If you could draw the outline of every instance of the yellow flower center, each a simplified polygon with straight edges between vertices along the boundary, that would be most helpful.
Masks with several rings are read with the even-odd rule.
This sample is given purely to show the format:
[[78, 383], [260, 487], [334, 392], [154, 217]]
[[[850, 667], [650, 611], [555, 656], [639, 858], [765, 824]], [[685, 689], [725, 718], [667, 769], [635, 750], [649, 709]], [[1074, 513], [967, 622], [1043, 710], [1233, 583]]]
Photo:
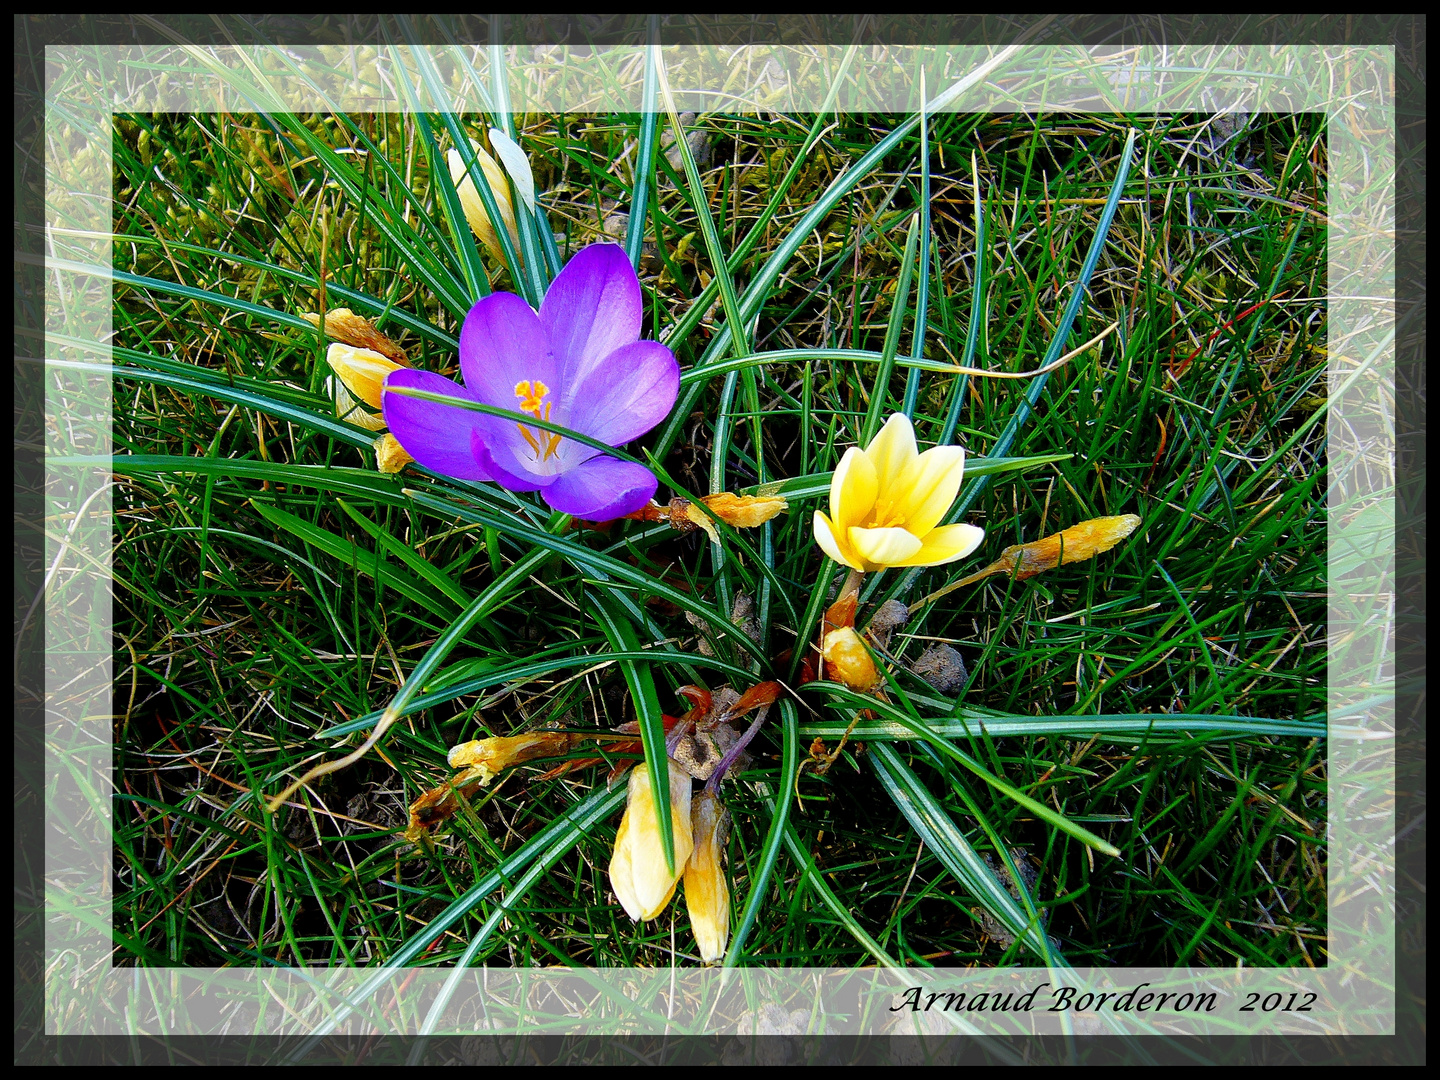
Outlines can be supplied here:
[[[539, 380], [525, 380], [516, 384], [515, 393], [520, 402], [519, 409], [541, 420], [549, 421], [553, 402], [545, 400], [550, 392], [548, 386]], [[547, 461], [556, 453], [562, 438], [559, 434], [544, 431], [534, 432], [526, 425], [517, 424], [518, 429], [532, 450], [536, 461]]]
[[905, 519], [903, 514], [899, 513], [895, 507], [895, 500], [881, 497], [877, 500], [872, 511], [871, 519], [865, 528], [878, 528], [903, 527]]

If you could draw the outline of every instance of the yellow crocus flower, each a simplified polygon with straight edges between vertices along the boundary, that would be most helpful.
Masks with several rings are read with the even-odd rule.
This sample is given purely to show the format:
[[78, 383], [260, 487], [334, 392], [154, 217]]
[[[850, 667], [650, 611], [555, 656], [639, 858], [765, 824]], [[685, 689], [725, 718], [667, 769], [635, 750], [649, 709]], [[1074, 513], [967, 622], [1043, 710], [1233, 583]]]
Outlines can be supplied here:
[[346, 388], [355, 398], [376, 410], [381, 409], [381, 396], [386, 376], [405, 366], [373, 350], [357, 347], [334, 341], [327, 350], [327, 362]]
[[691, 822], [691, 776], [674, 760], [668, 764], [675, 873], [667, 872], [658, 823], [653, 802], [651, 777], [646, 763], [637, 764], [630, 774], [626, 808], [618, 830], [609, 872], [612, 887], [620, 903], [634, 921], [654, 919], [668, 904], [693, 850]]
[[723, 868], [723, 852], [729, 824], [729, 814], [715, 795], [706, 789], [695, 801], [692, 810], [694, 829], [693, 850], [684, 872], [685, 902], [701, 957], [707, 964], [723, 959], [728, 940], [730, 915], [728, 887]]
[[855, 570], [868, 573], [891, 567], [933, 566], [953, 562], [973, 552], [984, 537], [983, 529], [967, 524], [939, 525], [958, 493], [963, 474], [964, 452], [959, 446], [938, 446], [919, 454], [910, 420], [899, 413], [893, 415], [867, 447], [847, 450], [832, 478], [829, 516], [817, 510], [814, 521], [815, 540], [831, 559]]

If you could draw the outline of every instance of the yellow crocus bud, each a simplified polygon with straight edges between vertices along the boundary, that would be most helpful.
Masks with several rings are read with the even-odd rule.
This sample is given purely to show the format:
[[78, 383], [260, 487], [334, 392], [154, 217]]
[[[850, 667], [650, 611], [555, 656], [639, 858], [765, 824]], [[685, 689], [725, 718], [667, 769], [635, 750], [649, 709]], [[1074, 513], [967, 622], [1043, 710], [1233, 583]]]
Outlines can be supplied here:
[[381, 415], [369, 412], [352, 398], [344, 383], [337, 379], [327, 379], [327, 387], [334, 395], [336, 417], [371, 431], [384, 431], [386, 427], [385, 421]]
[[1128, 536], [1141, 524], [1141, 517], [1131, 514], [1086, 520], [1055, 534], [1030, 543], [1004, 548], [998, 561], [981, 573], [1014, 573], [1017, 578], [1024, 579], [1058, 566], [1088, 560], [1111, 549]]
[[[408, 356], [403, 348], [379, 330], [366, 318], [355, 314], [347, 308], [337, 308], [326, 313], [324, 331], [329, 337], [353, 347], [377, 352], [401, 365], [409, 366]], [[301, 317], [318, 327], [321, 317], [315, 313], [301, 313]]]
[[1000, 558], [986, 567], [910, 605], [912, 612], [950, 592], [994, 574], [1012, 575], [1018, 580], [1023, 580], [1060, 566], [1088, 560], [1113, 548], [1137, 529], [1143, 520], [1137, 515], [1127, 514], [1086, 520], [1055, 534], [1024, 544], [1011, 546], [1002, 550]]
[[618, 830], [608, 874], [616, 896], [633, 921], [645, 921], [656, 917], [668, 904], [693, 850], [691, 822], [691, 777], [673, 760], [668, 763], [675, 873], [667, 872], [658, 821], [653, 801], [651, 777], [646, 763], [637, 764], [630, 774], [626, 808]]
[[[455, 185], [466, 220], [477, 237], [496, 261], [504, 263], [503, 249], [478, 191], [458, 150], [451, 149], [446, 156], [452, 181]], [[518, 254], [519, 236], [506, 177], [499, 164], [472, 140], [471, 144]]]
[[338, 342], [330, 344], [327, 354], [328, 364], [355, 398], [376, 410], [381, 409], [381, 398], [385, 377], [404, 366], [373, 350], [357, 348]]
[[381, 473], [390, 474], [398, 473], [406, 466], [414, 461], [413, 457], [406, 451], [393, 434], [385, 433], [375, 440], [373, 445], [377, 458], [377, 468]]
[[822, 655], [827, 676], [858, 692], [865, 693], [874, 688], [881, 680], [880, 674], [859, 635], [852, 626], [846, 625], [825, 633], [822, 643]]
[[684, 873], [685, 901], [701, 959], [710, 964], [722, 960], [728, 942], [730, 913], [728, 888], [723, 868], [723, 853], [730, 820], [728, 813], [715, 795], [706, 789], [693, 805], [694, 847]]

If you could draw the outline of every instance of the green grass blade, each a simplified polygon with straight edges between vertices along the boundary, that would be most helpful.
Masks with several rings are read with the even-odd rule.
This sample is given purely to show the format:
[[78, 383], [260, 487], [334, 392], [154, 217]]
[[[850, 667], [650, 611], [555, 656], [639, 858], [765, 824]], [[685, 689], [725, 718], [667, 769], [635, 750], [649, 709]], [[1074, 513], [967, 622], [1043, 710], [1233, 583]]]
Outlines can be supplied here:
[[595, 791], [529, 839], [492, 871], [454, 900], [422, 929], [410, 937], [403, 946], [347, 997], [340, 998], [328, 1016], [319, 1023], [296, 1050], [291, 1060], [303, 1060], [309, 1049], [332, 1032], [356, 1011], [364, 1007], [375, 993], [394, 977], [395, 972], [418, 960], [434, 941], [471, 911], [485, 898], [521, 873], [555, 844], [563, 843], [573, 834], [587, 834], [598, 824], [624, 806], [626, 790], [624, 785]]
[[657, 82], [656, 67], [659, 50], [658, 43], [652, 42], [647, 48], [641, 103], [640, 127], [625, 244], [626, 252], [634, 269], [639, 269], [649, 208], [658, 140]]
[[[921, 174], [920, 211], [921, 224], [920, 228], [919, 279], [917, 285], [915, 330], [911, 353], [913, 359], [919, 359], [923, 350], [928, 316], [931, 263], [931, 178], [929, 154], [929, 125], [925, 107], [926, 98], [924, 73], [922, 68], [921, 77], [921, 107], [919, 111], [919, 126]], [[919, 394], [920, 382], [919, 370], [912, 367], [907, 376], [902, 411], [913, 420]]]
[[779, 703], [782, 740], [782, 761], [778, 778], [779, 790], [787, 795], [777, 802], [750, 883], [750, 890], [740, 919], [734, 930], [724, 961], [724, 967], [738, 966], [743, 955], [745, 944], [768, 894], [770, 881], [773, 876], [781, 845], [789, 827], [790, 801], [788, 793], [793, 791], [799, 767], [799, 751], [797, 713], [794, 702], [787, 698]]
[[[868, 953], [883, 967], [898, 971], [902, 965], [889, 955], [859, 923], [851, 912], [830, 887], [797, 833], [793, 825], [787, 824], [784, 834], [785, 843], [797, 865], [801, 867], [804, 877], [804, 883], [812, 889], [837, 920], [864, 950]], [[772, 814], [776, 812], [773, 803], [767, 799], [767, 803], [771, 808]]]
[[368, 519], [343, 500], [337, 498], [336, 503], [349, 517], [389, 553], [401, 561], [421, 579], [462, 609], [469, 603], [470, 597], [457, 582], [418, 554], [408, 545], [396, 538], [387, 530]]
[[53, 360], [46, 363], [51, 368], [99, 374], [174, 387], [254, 409], [282, 420], [297, 424], [351, 446], [369, 448], [374, 441], [374, 434], [336, 419], [246, 390], [229, 388], [224, 381], [182, 376], [165, 371], [154, 371], [95, 363]]
[[885, 411], [890, 379], [899, 345], [901, 331], [908, 313], [909, 295], [919, 224], [919, 215], [910, 218], [895, 296], [877, 373], [874, 382], [867, 414], [858, 442], [863, 446], [868, 446], [880, 429], [882, 416]]
[[[660, 831], [667, 871], [676, 873], [673, 831], [670, 802], [669, 765], [663, 716], [650, 667], [622, 659], [619, 663], [636, 710], [646, 760], [649, 765], [653, 803]], [[634, 652], [639, 650], [639, 640], [629, 620], [608, 595], [597, 589], [590, 594], [594, 600], [591, 612], [617, 652]]]
[[[1054, 953], [1028, 897], [1026, 907], [1014, 898], [971, 845], [949, 815], [889, 743], [876, 743], [867, 757], [882, 785], [924, 842], [956, 880], [1018, 939], [1049, 966], [1064, 966], [1064, 960]], [[1017, 887], [1024, 887], [1017, 878]]]
[[1045, 821], [1083, 843], [1107, 855], [1118, 856], [1120, 851], [1111, 844], [1022, 792], [984, 767], [981, 763], [935, 732], [928, 723], [895, 707], [866, 696], [855, 693], [838, 685], [824, 682], [813, 682], [801, 688], [801, 693], [827, 692], [851, 708], [868, 707], [884, 713], [907, 727], [942, 754], [957, 762], [998, 791], [1017, 802]]
[[417, 504], [430, 507], [444, 515], [454, 515], [473, 522], [492, 526], [513, 537], [562, 556], [583, 573], [599, 571], [664, 599], [684, 610], [691, 611], [732, 642], [765, 664], [768, 660], [760, 648], [713, 607], [698, 600], [692, 595], [673, 588], [643, 571], [566, 539], [522, 524], [518, 521], [474, 506], [467, 506], [436, 498], [419, 491], [407, 491]]
[[[884, 138], [834, 180], [801, 218], [756, 275], [740, 301], [741, 320], [733, 324], [735, 332], [759, 309], [769, 291], [794, 255], [814, 230], [834, 209], [843, 197], [868, 176], [919, 122], [918, 114], [901, 122]], [[941, 109], [970, 87], [987, 78], [1018, 50], [1017, 45], [1002, 50], [929, 103], [930, 111]], [[669, 421], [656, 440], [656, 456], [664, 458], [680, 436], [685, 418], [689, 416], [698, 397], [698, 388], [684, 391]], [[730, 347], [731, 319], [718, 330], [701, 360], [702, 365], [722, 357]]]
[[[660, 649], [650, 649], [569, 655], [542, 660], [531, 660], [460, 681], [414, 699], [397, 714], [401, 718], [497, 686], [515, 687], [544, 675], [576, 667], [601, 668], [620, 661], [663, 665], [670, 668], [679, 668], [686, 665], [712, 670], [728, 676], [737, 682], [749, 681], [753, 676], [745, 669], [711, 657]], [[372, 726], [384, 715], [381, 711], [375, 711], [316, 733], [317, 738], [338, 738]]]
[[[988, 265], [986, 254], [986, 221], [984, 203], [980, 190], [978, 174], [972, 157], [973, 196], [975, 227], [975, 272], [969, 320], [961, 360], [961, 367], [973, 367], [980, 329], [985, 320], [986, 276]], [[939, 446], [953, 443], [968, 385], [968, 376], [962, 373], [957, 375], [951, 390], [948, 411], [938, 441]]]
[[290, 533], [315, 548], [385, 585], [425, 609], [431, 611], [444, 606], [441, 596], [418, 579], [387, 564], [379, 553], [366, 551], [354, 543], [286, 512], [262, 503], [254, 503], [255, 512], [276, 527]]

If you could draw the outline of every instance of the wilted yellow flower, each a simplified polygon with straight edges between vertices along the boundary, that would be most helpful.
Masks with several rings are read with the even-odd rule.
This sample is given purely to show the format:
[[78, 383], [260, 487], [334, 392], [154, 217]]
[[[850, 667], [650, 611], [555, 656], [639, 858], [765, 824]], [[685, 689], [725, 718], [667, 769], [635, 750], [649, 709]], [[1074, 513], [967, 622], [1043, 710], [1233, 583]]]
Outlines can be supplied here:
[[703, 528], [714, 542], [719, 542], [719, 536], [711, 518], [717, 518], [736, 528], [755, 528], [789, 508], [787, 500], [780, 496], [750, 496], [721, 492], [700, 498], [700, 505], [681, 499], [671, 500], [671, 523], [684, 522], [678, 526], [683, 530], [686, 526]]
[[468, 777], [478, 777], [482, 786], [486, 786], [493, 777], [506, 768], [535, 758], [565, 753], [573, 744], [575, 737], [570, 733], [550, 731], [535, 731], [507, 737], [492, 737], [459, 744], [450, 749], [447, 756], [448, 764], [454, 768], [466, 768]]
[[[403, 348], [379, 330], [366, 318], [355, 314], [349, 308], [338, 308], [326, 312], [324, 332], [329, 336], [343, 343], [357, 348], [375, 351], [400, 364], [409, 366], [408, 356]], [[306, 312], [300, 316], [317, 327], [320, 322], [320, 315]]]
[[691, 777], [673, 760], [668, 764], [675, 873], [667, 872], [658, 821], [653, 803], [651, 777], [646, 763], [637, 764], [630, 774], [626, 808], [619, 827], [609, 871], [612, 887], [620, 903], [634, 921], [644, 921], [656, 917], [669, 902], [693, 850], [691, 822]]
[[826, 671], [830, 677], [859, 692], [868, 692], [881, 681], [880, 675], [868, 651], [853, 626], [842, 626], [825, 634], [822, 643], [822, 656]]
[[715, 795], [706, 789], [695, 802], [692, 811], [694, 829], [693, 850], [684, 872], [684, 885], [686, 906], [701, 957], [707, 964], [723, 958], [728, 941], [730, 912], [728, 887], [723, 868], [723, 853], [729, 825], [729, 814]]
[[906, 416], [896, 413], [863, 451], [856, 446], [847, 450], [832, 478], [829, 516], [817, 510], [814, 521], [815, 539], [830, 558], [863, 573], [891, 567], [933, 566], [953, 562], [971, 553], [983, 539], [983, 529], [965, 524], [939, 526], [959, 490], [963, 473], [964, 451], [956, 446], [939, 446], [918, 454], [912, 425]]
[[385, 378], [389, 374], [406, 366], [398, 363], [379, 353], [369, 349], [358, 348], [338, 342], [333, 342], [327, 352], [327, 362], [348, 390], [356, 399], [377, 410], [381, 409], [381, 396]]
[[377, 459], [377, 468], [381, 473], [392, 474], [400, 472], [403, 468], [414, 461], [413, 457], [404, 449], [394, 435], [387, 432], [376, 439], [373, 444]]
[[1086, 520], [1055, 534], [1024, 544], [1006, 547], [996, 561], [959, 581], [951, 584], [910, 605], [912, 612], [956, 590], [994, 574], [1012, 575], [1018, 580], [1023, 580], [1059, 566], [1088, 560], [1113, 548], [1132, 533], [1142, 523], [1140, 516], [1128, 514]]
[[[503, 249], [478, 191], [458, 150], [451, 149], [447, 155], [449, 170], [466, 218], [472, 230], [497, 262], [504, 262]], [[472, 140], [471, 145], [518, 253], [519, 236], [505, 173], [493, 157]]]

